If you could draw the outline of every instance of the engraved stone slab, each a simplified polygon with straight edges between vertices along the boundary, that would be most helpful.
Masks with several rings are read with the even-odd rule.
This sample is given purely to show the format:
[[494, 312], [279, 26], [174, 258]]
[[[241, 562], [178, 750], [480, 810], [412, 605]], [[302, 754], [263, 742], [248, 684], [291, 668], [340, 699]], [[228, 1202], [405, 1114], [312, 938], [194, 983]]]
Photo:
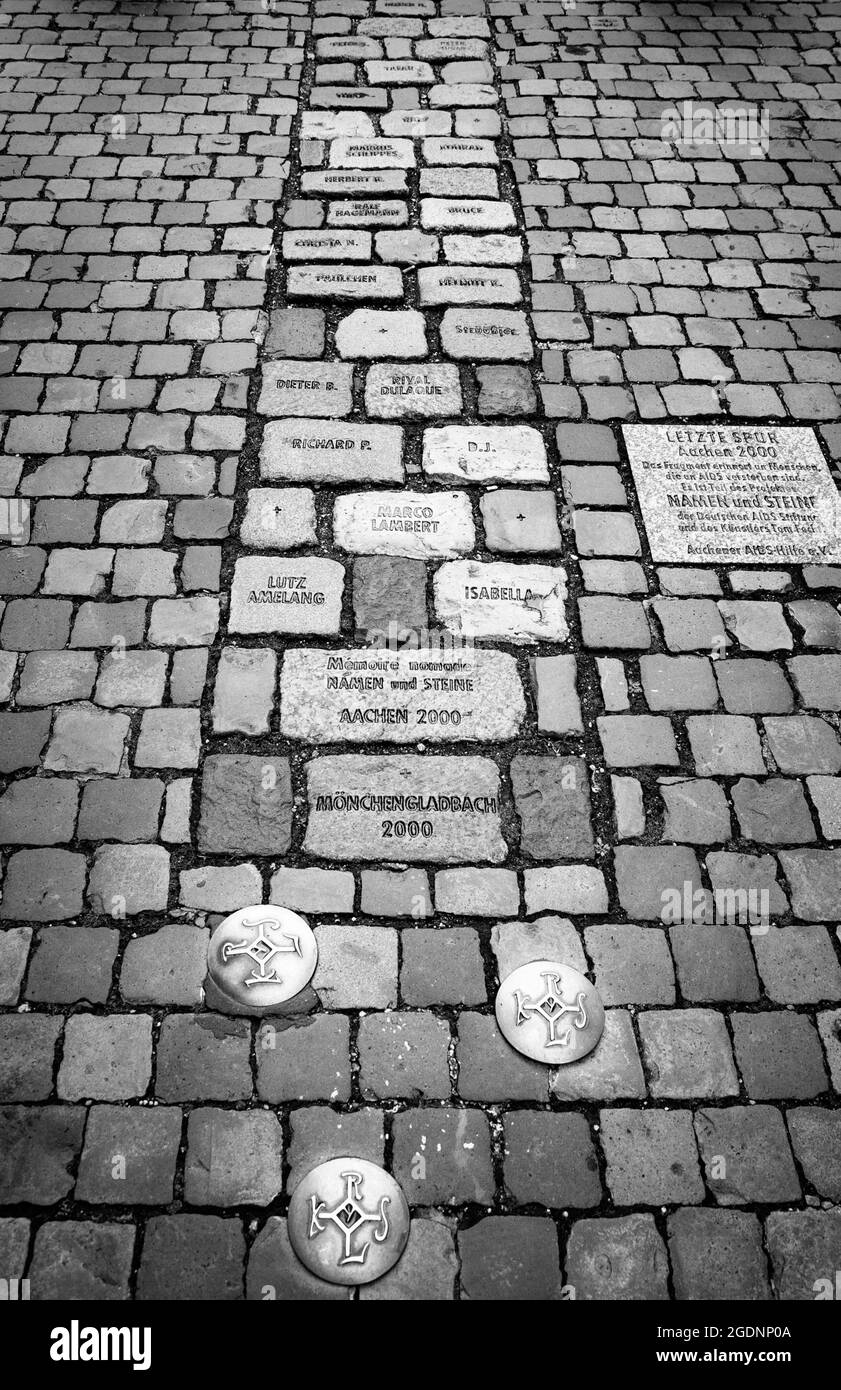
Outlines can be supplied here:
[[237, 559], [231, 593], [229, 631], [240, 633], [308, 633], [331, 634], [339, 631], [345, 568], [337, 562], [319, 557], [306, 556], [298, 557], [257, 556]]
[[314, 544], [317, 538], [315, 505], [312, 490], [303, 488], [253, 488], [248, 491], [246, 512], [239, 532], [243, 545], [262, 549], [285, 550], [298, 546]]
[[351, 423], [335, 424], [329, 420], [290, 419], [270, 423], [265, 427], [260, 455], [261, 478], [334, 483], [363, 481], [380, 482], [401, 482], [403, 478], [402, 455], [403, 432], [398, 426]]
[[470, 501], [466, 493], [450, 492], [422, 493], [408, 491], [399, 493], [369, 492], [338, 497], [334, 507], [334, 539], [341, 548], [352, 553], [395, 555], [420, 558], [431, 556], [453, 556], [469, 552], [475, 547], [475, 530]]
[[402, 273], [398, 267], [370, 264], [357, 266], [337, 264], [328, 268], [316, 265], [292, 266], [288, 272], [287, 289], [289, 294], [300, 297], [373, 298], [399, 299], [403, 297]]
[[367, 60], [383, 57], [383, 45], [370, 37], [339, 37], [319, 38], [316, 43], [316, 53], [318, 58], [325, 59]]
[[457, 138], [429, 138], [423, 140], [423, 154], [427, 162], [433, 164], [495, 165], [499, 162], [494, 143], [490, 140]]
[[392, 193], [405, 191], [407, 184], [406, 171], [395, 169], [371, 170], [333, 170], [305, 171], [302, 175], [302, 192], [307, 193], [319, 193], [329, 197], [347, 194], [365, 194]]
[[424, 316], [417, 310], [383, 310], [357, 309], [341, 320], [336, 329], [336, 347], [341, 356], [346, 358], [399, 357], [425, 357], [428, 351]]
[[295, 648], [285, 653], [281, 677], [281, 729], [283, 736], [316, 743], [349, 742], [438, 742], [468, 740], [498, 741], [516, 738], [525, 715], [525, 702], [515, 660], [510, 654], [475, 647], [452, 651], [446, 649], [386, 650], [347, 649], [332, 651]]
[[207, 1001], [212, 1007], [241, 1014], [263, 1015], [300, 993], [314, 975], [318, 954], [316, 938], [305, 919], [282, 907], [257, 905], [237, 911], [225, 918], [214, 931], [208, 943], [207, 956], [208, 977], [206, 984]]
[[500, 1030], [508, 1042], [518, 1051], [534, 1060], [555, 1066], [574, 1062], [594, 1051], [602, 1035], [605, 1018], [602, 1002], [593, 984], [576, 969], [555, 961], [535, 960], [520, 966], [505, 978], [496, 994], [495, 1011]]
[[379, 0], [376, 7], [378, 13], [386, 15], [412, 16], [427, 16], [435, 14], [436, 7], [435, 0]]
[[422, 59], [434, 61], [473, 59], [484, 59], [487, 55], [487, 44], [476, 38], [439, 38], [431, 40], [420, 40], [414, 45], [417, 56]]
[[434, 15], [436, 10], [435, 0], [377, 0], [376, 8], [377, 14], [400, 16], [424, 16]]
[[429, 363], [424, 365], [377, 363], [368, 370], [365, 386], [366, 413], [377, 418], [400, 418], [408, 416], [441, 417], [459, 415], [462, 410], [462, 397], [458, 369], [452, 364]]
[[371, 261], [371, 234], [361, 231], [343, 231], [302, 230], [284, 232], [282, 238], [282, 256], [286, 261], [295, 260], [309, 261], [316, 260], [350, 260]]
[[383, 134], [415, 138], [439, 135], [450, 135], [452, 127], [452, 116], [448, 111], [411, 110], [405, 111], [393, 110], [381, 116], [380, 125]]
[[526, 314], [520, 311], [449, 309], [444, 312], [440, 328], [442, 348], [449, 356], [474, 360], [500, 360], [529, 361], [534, 354]]
[[488, 482], [492, 481], [546, 483], [549, 479], [545, 442], [539, 431], [529, 426], [448, 426], [425, 431], [423, 438], [423, 469], [427, 476], [446, 481]]
[[749, 424], [733, 426], [624, 426], [623, 431], [654, 560], [709, 564], [740, 562], [773, 564], [841, 562], [841, 499], [812, 428]]
[[375, 134], [372, 118], [363, 112], [347, 111], [307, 111], [302, 114], [301, 139], [328, 140], [341, 137], [373, 138]]
[[348, 139], [341, 138], [331, 142], [329, 162], [331, 167], [358, 168], [413, 168], [416, 162], [413, 146], [411, 140], [382, 138], [370, 140]]
[[379, 88], [348, 86], [325, 86], [313, 86], [310, 95], [310, 102], [313, 107], [339, 108], [348, 107], [377, 110], [386, 110], [388, 103], [387, 93]]
[[515, 304], [521, 301], [520, 282], [516, 272], [508, 269], [479, 269], [467, 266], [422, 267], [417, 273], [421, 304]]
[[270, 416], [324, 416], [335, 417], [349, 414], [352, 407], [352, 365], [346, 364], [276, 359], [264, 364], [262, 372], [262, 385], [257, 407], [258, 413]]
[[397, 86], [406, 84], [417, 85], [433, 84], [435, 80], [433, 71], [428, 63], [420, 61], [386, 61], [374, 60], [365, 63], [366, 80], [373, 85]]
[[508, 202], [471, 198], [430, 198], [421, 198], [421, 223], [424, 228], [444, 230], [462, 229], [473, 230], [502, 230], [516, 225], [513, 207]]
[[398, 1262], [406, 1246], [410, 1229], [410, 1214], [404, 1193], [392, 1176], [374, 1163], [354, 1156], [335, 1158], [318, 1164], [303, 1176], [291, 1196], [287, 1221], [288, 1236], [296, 1256], [311, 1274], [328, 1283], [343, 1286], [362, 1286], [380, 1278]]
[[443, 237], [444, 254], [447, 261], [453, 263], [493, 265], [519, 264], [523, 258], [523, 244], [519, 237], [500, 235], [473, 236], [461, 234], [454, 234]]
[[448, 630], [472, 637], [492, 637], [519, 644], [539, 641], [562, 642], [569, 633], [563, 607], [567, 590], [565, 573], [561, 568], [539, 565], [521, 565], [504, 562], [486, 563], [474, 560], [458, 560], [443, 564], [434, 577], [435, 611]]
[[408, 224], [408, 207], [404, 201], [396, 199], [364, 200], [355, 199], [331, 202], [328, 211], [328, 226], [352, 225], [357, 226], [373, 225], [378, 226], [402, 226]]
[[506, 859], [507, 847], [502, 834], [499, 771], [493, 760], [476, 756], [446, 757], [431, 755], [346, 755], [318, 757], [306, 765], [309, 815], [304, 844], [305, 853], [335, 860], [392, 860], [409, 862], [498, 863]]

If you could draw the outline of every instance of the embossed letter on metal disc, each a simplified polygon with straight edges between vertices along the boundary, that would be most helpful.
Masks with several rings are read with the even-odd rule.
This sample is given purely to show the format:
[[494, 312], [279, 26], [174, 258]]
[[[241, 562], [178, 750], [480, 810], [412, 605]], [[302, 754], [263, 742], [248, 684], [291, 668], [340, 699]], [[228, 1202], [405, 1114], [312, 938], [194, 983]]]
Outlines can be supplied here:
[[208, 947], [208, 975], [217, 992], [240, 1009], [259, 1014], [265, 1013], [298, 994], [312, 978], [317, 962], [317, 944], [312, 931], [304, 919], [287, 909], [266, 904], [238, 910], [225, 918], [212, 934]]
[[500, 1030], [513, 1047], [532, 1059], [552, 1065], [574, 1062], [591, 1052], [597, 1045], [604, 1027], [604, 1007], [594, 986], [586, 977], [571, 967], [550, 960], [536, 960], [516, 968], [501, 984], [496, 996], [495, 1011]]
[[315, 1167], [304, 1176], [292, 1194], [288, 1214], [288, 1234], [296, 1255], [311, 1272], [329, 1283], [345, 1285], [368, 1284], [386, 1273], [400, 1258], [408, 1240], [410, 1220], [408, 1206], [402, 1189], [384, 1169], [366, 1160], [349, 1157], [330, 1160]]

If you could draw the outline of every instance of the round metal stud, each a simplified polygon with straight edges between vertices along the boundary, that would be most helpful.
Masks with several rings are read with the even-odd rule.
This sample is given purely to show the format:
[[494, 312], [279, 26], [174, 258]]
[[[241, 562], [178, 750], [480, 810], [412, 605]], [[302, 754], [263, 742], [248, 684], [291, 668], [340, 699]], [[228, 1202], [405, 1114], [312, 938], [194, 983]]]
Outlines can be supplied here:
[[264, 1014], [297, 995], [307, 984], [315, 971], [318, 953], [316, 940], [306, 920], [287, 909], [266, 904], [236, 911], [224, 919], [212, 934], [208, 947], [208, 976], [206, 992], [208, 1002], [224, 1009], [227, 1002], [237, 1012]]
[[296, 1255], [311, 1272], [329, 1283], [357, 1286], [375, 1281], [396, 1264], [405, 1249], [409, 1234], [410, 1216], [405, 1196], [399, 1185], [385, 1170], [367, 1160], [351, 1157], [329, 1160], [314, 1167], [301, 1180], [291, 1196], [288, 1214], [288, 1234]]
[[496, 996], [495, 1011], [499, 1028], [509, 1043], [520, 1052], [535, 1060], [552, 1065], [566, 1064], [583, 1058], [596, 1047], [604, 1029], [604, 1006], [593, 984], [577, 970], [554, 961], [536, 960], [516, 968], [501, 984]]

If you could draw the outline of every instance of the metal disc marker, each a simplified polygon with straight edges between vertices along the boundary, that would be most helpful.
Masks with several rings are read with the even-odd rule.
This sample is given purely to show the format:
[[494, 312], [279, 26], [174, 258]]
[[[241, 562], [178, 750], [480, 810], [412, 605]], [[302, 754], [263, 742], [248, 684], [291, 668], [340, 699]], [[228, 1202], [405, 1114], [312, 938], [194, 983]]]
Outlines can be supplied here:
[[604, 1007], [594, 985], [576, 969], [553, 961], [537, 960], [518, 967], [502, 982], [496, 995], [495, 1010], [499, 1028], [509, 1043], [520, 1052], [533, 1059], [551, 1065], [561, 1065], [579, 1060], [595, 1049], [604, 1029]]
[[318, 955], [316, 938], [305, 920], [288, 909], [269, 905], [259, 905], [237, 911], [225, 918], [212, 934], [208, 946], [208, 975], [217, 995], [233, 1004], [237, 1009], [256, 1014], [264, 1014], [298, 994], [307, 985], [315, 970]]
[[401, 1187], [384, 1169], [365, 1159], [349, 1157], [329, 1160], [314, 1167], [302, 1179], [292, 1194], [288, 1214], [288, 1235], [296, 1255], [313, 1274], [332, 1284], [357, 1285], [373, 1282], [396, 1264], [406, 1247], [410, 1222], [408, 1205]]

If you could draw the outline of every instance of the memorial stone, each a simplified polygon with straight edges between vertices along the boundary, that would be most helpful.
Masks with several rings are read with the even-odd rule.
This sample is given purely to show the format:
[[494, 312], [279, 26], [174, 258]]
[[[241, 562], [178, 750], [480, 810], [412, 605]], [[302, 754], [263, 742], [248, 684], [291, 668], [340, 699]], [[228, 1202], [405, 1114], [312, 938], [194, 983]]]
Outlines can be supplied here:
[[401, 482], [404, 475], [401, 460], [403, 434], [401, 428], [391, 425], [355, 423], [313, 419], [290, 419], [266, 424], [260, 454], [261, 478], [273, 480], [335, 482]]
[[480, 360], [530, 361], [534, 351], [527, 318], [524, 312], [481, 309], [447, 309], [443, 316], [440, 329], [443, 350], [452, 357]]
[[307, 265], [294, 265], [290, 267], [287, 279], [287, 289], [290, 296], [326, 298], [381, 299], [403, 299], [402, 273], [397, 267], [371, 264], [354, 266], [337, 264], [332, 266]]
[[515, 643], [562, 642], [569, 632], [563, 608], [567, 588], [565, 573], [561, 568], [539, 565], [521, 565], [505, 562], [488, 563], [472, 560], [458, 560], [443, 564], [435, 576], [434, 584], [436, 613], [448, 630], [470, 637], [492, 637]]
[[333, 634], [339, 632], [344, 581], [344, 567], [336, 561], [314, 556], [289, 557], [269, 556], [244, 557], [236, 561], [231, 594], [229, 629], [232, 633], [302, 633]]
[[263, 364], [261, 390], [257, 407], [258, 413], [268, 416], [318, 416], [339, 417], [350, 413], [352, 406], [352, 366], [348, 364], [274, 359]]
[[331, 204], [328, 211], [328, 226], [352, 225], [357, 226], [402, 226], [408, 224], [408, 207], [404, 201], [395, 199], [381, 200], [355, 200], [337, 201]]
[[436, 266], [423, 268], [418, 271], [418, 281], [421, 305], [449, 304], [515, 304], [521, 301], [521, 287], [516, 271], [503, 269], [480, 269], [468, 266], [449, 265], [445, 267]]
[[302, 192], [318, 194], [334, 197], [346, 194], [373, 194], [402, 192], [406, 190], [407, 178], [405, 171], [401, 169], [345, 170], [330, 169], [322, 171], [305, 171], [302, 176]]
[[516, 226], [513, 207], [508, 202], [471, 198], [445, 198], [427, 197], [421, 199], [421, 224], [424, 228], [436, 230], [501, 230]]
[[329, 161], [332, 168], [412, 168], [416, 164], [414, 149], [411, 141], [407, 139], [378, 138], [365, 140], [349, 138], [331, 141]]
[[282, 257], [286, 261], [338, 260], [371, 261], [371, 234], [364, 231], [329, 231], [308, 229], [284, 232], [282, 239]]
[[309, 814], [303, 850], [308, 854], [340, 861], [356, 860], [433, 861], [457, 863], [502, 862], [508, 851], [502, 832], [499, 768], [492, 759], [474, 756], [396, 755], [345, 754], [312, 759], [306, 768]]
[[689, 562], [693, 564], [751, 563], [755, 564], [834, 563], [841, 560], [841, 499], [812, 428], [749, 424], [702, 427], [685, 425], [625, 426], [623, 432], [654, 561]]
[[367, 413], [378, 418], [398, 418], [413, 416], [437, 417], [459, 415], [462, 409], [462, 399], [458, 368], [451, 364], [430, 363], [423, 365], [377, 363], [368, 370], [365, 386], [365, 404]]
[[370, 492], [341, 496], [336, 501], [334, 509], [334, 537], [338, 546], [351, 553], [395, 555], [417, 558], [454, 556], [471, 551], [475, 544], [475, 531], [470, 500], [466, 493], [448, 492], [422, 493], [406, 491], [398, 493]]
[[492, 481], [544, 483], [550, 481], [544, 440], [539, 431], [530, 426], [450, 425], [426, 430], [423, 437], [423, 469], [427, 476], [443, 481], [488, 482]]
[[423, 140], [423, 156], [429, 164], [497, 165], [499, 161], [493, 141], [487, 140], [474, 140], [462, 138], [428, 138]]
[[514, 658], [506, 653], [470, 647], [443, 648], [392, 651], [387, 649], [320, 650], [295, 648], [285, 652], [281, 677], [281, 729], [283, 736], [315, 743], [352, 742], [438, 742], [468, 740], [499, 741], [516, 738], [525, 714], [524, 697]]

